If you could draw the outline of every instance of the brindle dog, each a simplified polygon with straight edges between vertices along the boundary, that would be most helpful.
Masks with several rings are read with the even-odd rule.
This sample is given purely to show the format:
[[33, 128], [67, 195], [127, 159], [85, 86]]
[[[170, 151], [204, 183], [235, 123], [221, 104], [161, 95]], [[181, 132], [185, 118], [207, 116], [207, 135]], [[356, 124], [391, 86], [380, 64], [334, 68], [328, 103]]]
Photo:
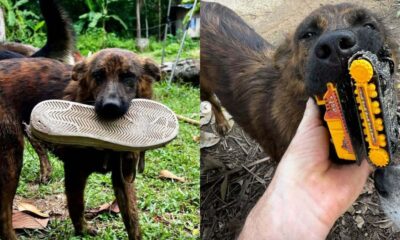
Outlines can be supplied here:
[[[12, 203], [15, 195], [22, 166], [22, 155], [24, 146], [22, 122], [29, 122], [30, 113], [35, 105], [41, 101], [49, 99], [65, 99], [95, 105], [95, 110], [98, 115], [110, 120], [120, 117], [127, 111], [130, 101], [134, 98], [152, 98], [152, 81], [160, 78], [160, 70], [152, 60], [146, 58], [142, 58], [131, 52], [119, 49], [105, 49], [73, 67], [54, 60], [39, 58], [25, 58], [5, 60], [0, 62], [0, 196], [0, 238], [5, 240], [16, 239], [12, 226]], [[53, 151], [64, 162], [66, 191], [69, 212], [77, 235], [88, 233], [95, 234], [94, 230], [88, 228], [84, 219], [84, 190], [88, 176], [94, 172], [106, 173], [111, 171], [114, 191], [130, 239], [140, 239], [140, 234], [136, 203], [135, 191], [133, 181], [135, 177], [137, 163], [140, 161], [141, 153], [124, 153], [86, 148], [55, 146]]]
[[217, 124], [222, 132], [226, 129], [226, 124], [218, 104], [212, 94], [214, 92], [239, 125], [249, 134], [260, 143], [266, 153], [276, 160], [281, 158], [292, 138], [303, 115], [307, 98], [325, 91], [327, 81], [335, 81], [344, 77], [349, 57], [358, 51], [365, 50], [375, 53], [380, 58], [393, 57], [397, 62], [398, 48], [388, 30], [378, 16], [364, 8], [346, 3], [335, 5], [325, 5], [311, 13], [297, 28], [294, 34], [288, 38], [276, 49], [269, 44], [244, 22], [239, 16], [229, 9], [217, 3], [203, 3], [201, 11], [202, 17], [201, 40], [201, 91], [202, 100], [209, 100], [213, 105]]
[[[0, 42], [0, 60], [16, 58], [35, 57], [43, 57], [56, 59], [65, 63], [73, 63], [75, 56], [74, 49], [75, 51], [75, 34], [73, 28], [72, 22], [61, 5], [60, 5], [58, 0], [39, 0], [41, 10], [47, 29], [47, 40], [45, 45], [40, 49], [35, 48], [32, 46], [20, 43], [12, 42]], [[41, 146], [39, 142], [27, 135], [34, 149], [38, 155], [40, 162], [40, 182], [44, 183], [49, 181], [52, 169], [47, 155], [47, 151]]]

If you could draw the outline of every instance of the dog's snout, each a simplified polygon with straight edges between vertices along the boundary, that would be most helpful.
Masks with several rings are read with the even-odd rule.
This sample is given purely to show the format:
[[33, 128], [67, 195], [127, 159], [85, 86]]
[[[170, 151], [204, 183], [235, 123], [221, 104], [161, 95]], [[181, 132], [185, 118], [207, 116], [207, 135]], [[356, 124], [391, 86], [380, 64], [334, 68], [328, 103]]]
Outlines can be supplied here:
[[315, 53], [317, 58], [323, 60], [328, 60], [333, 63], [338, 63], [342, 57], [349, 57], [357, 51], [357, 42], [355, 34], [350, 31], [339, 30], [341, 31], [336, 31], [324, 34], [318, 42], [315, 49]]
[[382, 197], [386, 197], [388, 196], [388, 192], [386, 187], [385, 186], [385, 170], [383, 169], [377, 169], [374, 174], [374, 183], [375, 187], [378, 192]]
[[127, 106], [123, 102], [123, 101], [117, 98], [107, 98], [103, 100], [101, 104], [97, 104], [96, 107], [96, 111], [99, 116], [105, 119], [109, 119], [111, 120], [120, 117], [125, 114], [127, 110]]
[[118, 110], [121, 106], [121, 102], [116, 98], [110, 98], [112, 99], [107, 99], [107, 100], [103, 102], [103, 106], [102, 107], [104, 111], [107, 111], [111, 113], [118, 111]]

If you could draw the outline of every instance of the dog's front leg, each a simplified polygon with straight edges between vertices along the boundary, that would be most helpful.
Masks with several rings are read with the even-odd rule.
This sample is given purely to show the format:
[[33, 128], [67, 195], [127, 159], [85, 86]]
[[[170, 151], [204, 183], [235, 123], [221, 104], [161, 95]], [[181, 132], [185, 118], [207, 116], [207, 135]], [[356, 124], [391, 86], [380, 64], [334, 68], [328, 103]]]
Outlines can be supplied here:
[[75, 159], [64, 159], [65, 183], [65, 187], [67, 199], [68, 208], [71, 220], [74, 226], [76, 235], [83, 235], [88, 234], [93, 235], [97, 234], [95, 230], [88, 227], [86, 221], [84, 217], [84, 190], [86, 185], [87, 179], [90, 173], [86, 171], [80, 166], [76, 163]]
[[137, 240], [141, 239], [140, 229], [139, 224], [135, 188], [133, 180], [135, 175], [133, 171], [136, 171], [136, 164], [135, 159], [139, 157], [139, 155], [135, 153], [123, 158], [119, 161], [114, 161], [112, 171], [112, 181], [115, 194], [119, 208], [120, 208], [122, 217], [130, 240]]
[[204, 101], [209, 101], [212, 107], [212, 110], [215, 118], [216, 130], [220, 135], [224, 135], [228, 132], [230, 127], [229, 124], [222, 111], [222, 107], [219, 101], [213, 93], [203, 84], [201, 89], [201, 100]]
[[[0, 239], [5, 240], [17, 240], [12, 224], [12, 207], [14, 196], [15, 196], [22, 167], [23, 157], [23, 140], [22, 131], [16, 126], [12, 124], [4, 124], [5, 120], [0, 125]], [[0, 120], [1, 118], [1, 107], [0, 109]]]

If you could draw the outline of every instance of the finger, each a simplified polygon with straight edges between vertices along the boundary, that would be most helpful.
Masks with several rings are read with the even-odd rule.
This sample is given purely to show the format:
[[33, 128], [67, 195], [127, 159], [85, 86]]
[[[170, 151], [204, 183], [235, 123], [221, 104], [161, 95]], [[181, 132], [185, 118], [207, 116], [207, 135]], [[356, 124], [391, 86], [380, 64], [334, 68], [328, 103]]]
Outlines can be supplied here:
[[335, 164], [331, 165], [333, 169], [334, 168], [335, 168], [332, 172], [332, 174], [346, 182], [346, 184], [355, 184], [352, 186], [358, 186], [362, 187], [370, 174], [372, 173], [373, 169], [371, 165], [369, 164], [367, 160], [363, 160], [360, 166], [356, 165], [357, 164], [347, 165], [339, 165]]
[[300, 133], [322, 125], [322, 122], [320, 116], [320, 112], [318, 107], [312, 98], [309, 98], [306, 104], [306, 108], [302, 119], [297, 130], [297, 133]]

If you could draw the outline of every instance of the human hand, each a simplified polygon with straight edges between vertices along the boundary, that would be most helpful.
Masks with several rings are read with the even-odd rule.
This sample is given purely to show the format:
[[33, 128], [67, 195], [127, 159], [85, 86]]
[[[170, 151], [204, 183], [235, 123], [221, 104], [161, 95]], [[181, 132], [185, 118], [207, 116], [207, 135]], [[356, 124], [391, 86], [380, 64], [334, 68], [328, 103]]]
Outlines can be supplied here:
[[366, 160], [359, 166], [355, 164], [347, 165], [339, 165], [332, 162], [329, 158], [329, 139], [327, 130], [320, 119], [318, 108], [312, 99], [309, 98], [304, 115], [296, 134], [279, 164], [272, 180], [266, 191], [252, 210], [247, 218], [246, 222], [239, 239], [325, 239], [334, 223], [351, 205], [358, 197], [372, 169]]

